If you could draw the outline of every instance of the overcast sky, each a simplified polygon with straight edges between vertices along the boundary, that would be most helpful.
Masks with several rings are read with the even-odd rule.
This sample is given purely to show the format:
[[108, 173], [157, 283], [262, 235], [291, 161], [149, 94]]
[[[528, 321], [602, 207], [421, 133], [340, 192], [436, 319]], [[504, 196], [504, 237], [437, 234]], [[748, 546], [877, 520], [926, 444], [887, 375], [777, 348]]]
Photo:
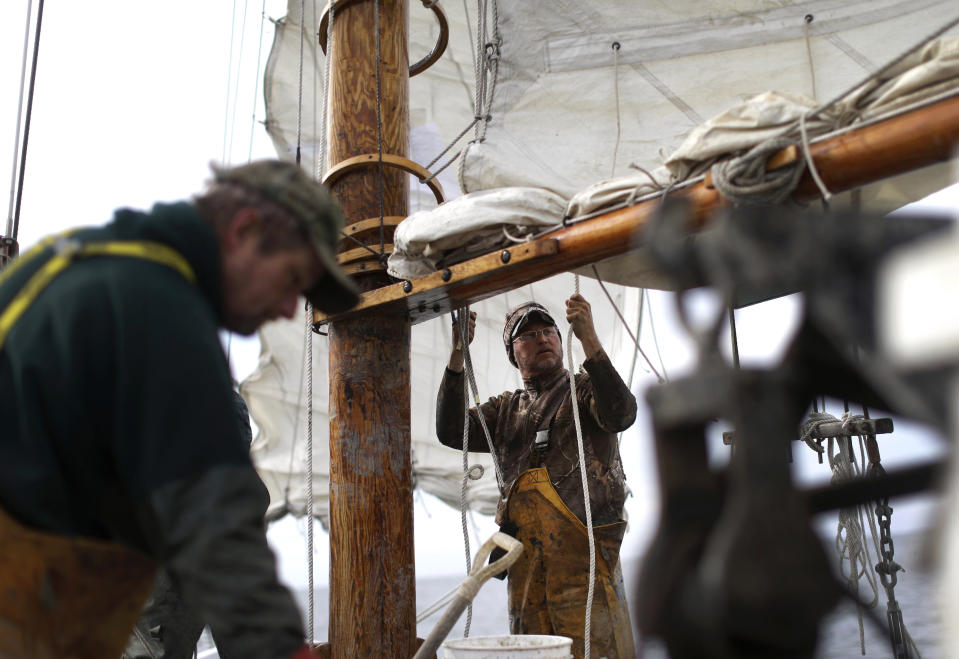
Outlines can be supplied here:
[[[209, 173], [209, 161], [244, 162], [250, 157], [276, 156], [260, 122], [263, 118], [262, 92], [253, 74], [258, 59], [264, 64], [272, 38], [272, 25], [267, 21], [261, 40], [260, 3], [250, 3], [244, 31], [240, 14], [232, 30], [234, 2], [223, 0], [168, 0], [156, 3], [51, 0], [46, 3], [19, 234], [23, 249], [44, 235], [79, 224], [102, 224], [120, 206], [147, 208], [156, 201], [182, 199], [200, 190]], [[12, 167], [26, 0], [5, 3], [0, 32], [0, 177], [7, 191]], [[788, 337], [798, 315], [798, 305], [790, 299], [741, 311], [739, 329], [745, 359], [772, 359]], [[624, 457], [636, 496], [628, 506], [635, 527], [627, 551], [637, 552], [652, 530], [654, 483], [650, 479], [651, 452], [645, 425], [639, 423], [624, 440]], [[448, 536], [459, 534], [459, 512], [429, 500], [418, 505], [417, 534]], [[664, 351], [673, 365], [688, 365], [693, 357], [688, 344], [667, 341], [672, 313], [667, 295], [653, 295], [654, 311], [663, 318], [660, 337]], [[462, 568], [462, 552], [445, 552], [430, 543], [418, 543], [417, 573], [456, 571]], [[911, 444], [897, 439], [883, 445], [889, 463], [927, 458], [942, 453], [937, 442], [923, 438]], [[235, 375], [242, 378], [254, 368], [257, 351], [256, 341], [232, 341], [231, 346]], [[291, 581], [303, 583], [302, 545], [289, 549], [284, 576]], [[301, 542], [302, 525], [289, 523], [279, 543]], [[954, 191], [937, 196], [936, 204], [956, 212], [958, 194]], [[316, 579], [324, 582], [328, 571], [321, 537]], [[804, 476], [817, 470], [810, 453], [797, 468]], [[267, 2], [267, 14], [279, 18], [286, 3]], [[818, 470], [824, 481], [829, 471]]]

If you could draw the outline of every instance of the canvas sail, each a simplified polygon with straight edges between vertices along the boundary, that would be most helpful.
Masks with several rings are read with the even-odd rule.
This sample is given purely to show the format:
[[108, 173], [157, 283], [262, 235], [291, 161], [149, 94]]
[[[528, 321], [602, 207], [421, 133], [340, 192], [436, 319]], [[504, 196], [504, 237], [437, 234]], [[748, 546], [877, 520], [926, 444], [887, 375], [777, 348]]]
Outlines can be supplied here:
[[[548, 3], [503, 1], [464, 8], [456, 2], [444, 7], [452, 31], [447, 52], [432, 68], [410, 80], [411, 158], [435, 171], [460, 154], [439, 176], [448, 196], [525, 189], [516, 199], [537, 198], [537, 208], [557, 208], [585, 192], [610, 179], [613, 187], [637, 187], [644, 176], [633, 167], [659, 172], [692, 132], [714, 117], [768, 92], [810, 104], [832, 99], [938, 29], [957, 12], [951, 0], [821, 0], [810, 2], [731, 0], [654, 2], [560, 0]], [[273, 496], [272, 510], [302, 512], [303, 494], [292, 495], [304, 452], [305, 405], [302, 369], [304, 321], [263, 329], [261, 366], [242, 387], [260, 431], [252, 452]], [[288, 16], [279, 22], [265, 82], [269, 132], [281, 157], [293, 158], [298, 144], [303, 165], [313, 172], [323, 172], [323, 78], [326, 60], [313, 37], [319, 16], [315, 3], [306, 3], [306, 17], [300, 16], [301, 3], [290, 1]], [[413, 457], [417, 484], [458, 506], [462, 457], [438, 445], [432, 433], [433, 404], [450, 345], [448, 317], [413, 327]], [[483, 397], [518, 386], [517, 375], [504, 363], [499, 333], [505, 308], [524, 299], [536, 299], [557, 310], [573, 288], [570, 275], [477, 304], [481, 325], [474, 354], [482, 357], [480, 390]], [[862, 196], [894, 209], [951, 183], [949, 168], [927, 169], [870, 187]], [[314, 491], [321, 515], [325, 490], [326, 376], [324, 339], [315, 336], [314, 373]], [[632, 350], [620, 327], [601, 290], [585, 293], [597, 309], [608, 306], [608, 315], [598, 323], [621, 373], [629, 371]], [[410, 55], [414, 60], [434, 47], [438, 28], [432, 12], [411, 4]], [[486, 481], [471, 485], [472, 506], [490, 511], [497, 497], [489, 468]], [[411, 179], [410, 211], [428, 218], [435, 212], [431, 193]], [[613, 293], [633, 320], [638, 298], [636, 289], [613, 287]], [[461, 213], [502, 233], [502, 225], [481, 210]], [[955, 55], [947, 53], [946, 78], [955, 77]], [[444, 255], [451, 247], [426, 243], [425, 249]], [[292, 406], [267, 413], [272, 404]], [[463, 232], [475, 236], [476, 228], [468, 224]], [[273, 347], [294, 346], [291, 353]], [[288, 330], [289, 338], [273, 337]]]

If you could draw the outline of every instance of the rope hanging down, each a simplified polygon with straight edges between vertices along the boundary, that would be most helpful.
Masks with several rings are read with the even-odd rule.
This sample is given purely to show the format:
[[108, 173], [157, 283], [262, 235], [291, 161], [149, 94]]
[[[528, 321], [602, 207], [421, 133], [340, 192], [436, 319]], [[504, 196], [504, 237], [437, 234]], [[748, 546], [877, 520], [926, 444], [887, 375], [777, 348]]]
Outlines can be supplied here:
[[[468, 576], [472, 569], [472, 561], [467, 522], [468, 503], [467, 498], [468, 484], [470, 480], [477, 480], [483, 476], [483, 469], [479, 464], [470, 468], [468, 456], [470, 415], [470, 389], [478, 407], [480, 402], [469, 350], [470, 337], [469, 332], [470, 317], [469, 306], [461, 308], [458, 315], [453, 315], [458, 331], [458, 341], [464, 357], [464, 369], [469, 388], [464, 387], [464, 424], [462, 442], [462, 461], [463, 471], [460, 512], [466, 562], [466, 571]], [[505, 488], [491, 436], [482, 413], [478, 415], [489, 449], [501, 498], [505, 496]], [[468, 638], [472, 619], [472, 599], [467, 606], [467, 616], [463, 636]]]
[[[887, 593], [887, 623], [895, 659], [920, 658], [919, 651], [905, 626], [899, 605], [895, 598], [896, 572], [902, 569], [893, 559], [894, 547], [890, 529], [892, 508], [888, 506], [888, 497], [876, 503], [875, 517], [871, 516], [867, 503], [840, 509], [835, 541], [839, 562], [840, 572], [849, 592], [858, 595], [860, 582], [864, 577], [873, 596], [865, 605], [872, 609], [878, 602], [877, 574]], [[868, 418], [868, 413], [864, 408], [864, 415], [851, 415], [847, 409], [840, 419], [824, 411], [813, 411], [802, 426], [800, 439], [819, 454], [821, 463], [824, 450], [819, 441], [812, 439], [813, 435], [822, 436], [816, 431], [824, 424], [840, 424], [840, 436], [828, 438], [827, 453], [833, 484], [864, 477], [877, 477], [884, 474], [875, 437], [858, 435], [860, 459], [858, 463], [850, 435], [843, 435], [851, 424]], [[865, 654], [865, 644], [862, 611], [857, 597], [857, 614], [860, 632], [860, 650]], [[878, 563], [874, 564], [865, 530], [867, 526]], [[868, 468], [865, 463], [867, 454], [869, 458]]]
[[[569, 368], [568, 373], [571, 395], [571, 404], [577, 441], [581, 482], [583, 487], [585, 514], [589, 552], [589, 576], [584, 627], [584, 659], [590, 659], [591, 641], [591, 613], [594, 596], [596, 562], [595, 547], [589, 490], [588, 485], [583, 438], [573, 365], [573, 354], [572, 345], [573, 331], [571, 326], [567, 334], [567, 352]], [[579, 295], [579, 275], [574, 275], [574, 283], [575, 293]]]

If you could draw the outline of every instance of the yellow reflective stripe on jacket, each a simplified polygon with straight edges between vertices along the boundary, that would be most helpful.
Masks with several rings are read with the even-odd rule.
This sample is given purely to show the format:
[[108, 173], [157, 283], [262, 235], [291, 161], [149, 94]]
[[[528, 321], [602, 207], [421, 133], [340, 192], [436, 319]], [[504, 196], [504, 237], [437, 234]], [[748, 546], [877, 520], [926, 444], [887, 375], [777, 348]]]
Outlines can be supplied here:
[[79, 227], [62, 233], [49, 236], [41, 240], [29, 250], [22, 254], [7, 265], [0, 274], [0, 286], [17, 271], [21, 265], [29, 261], [35, 256], [45, 249], [49, 247], [59, 239], [64, 238], [79, 230]]
[[[50, 282], [77, 258], [84, 258], [92, 256], [119, 256], [144, 259], [164, 265], [178, 271], [191, 283], [195, 283], [195, 273], [184, 257], [171, 248], [160, 243], [145, 241], [114, 241], [82, 244], [69, 239], [67, 233], [44, 240], [42, 244], [31, 250], [20, 262], [24, 261], [52, 244], [56, 253], [30, 278], [0, 315], [0, 351], [2, 349], [8, 334], [18, 320]], [[3, 275], [9, 275], [9, 268]]]
[[153, 261], [177, 270], [191, 283], [195, 283], [195, 275], [190, 265], [179, 253], [164, 244], [145, 241], [113, 241], [109, 242], [84, 244], [78, 253], [81, 257], [105, 255], [133, 257]]

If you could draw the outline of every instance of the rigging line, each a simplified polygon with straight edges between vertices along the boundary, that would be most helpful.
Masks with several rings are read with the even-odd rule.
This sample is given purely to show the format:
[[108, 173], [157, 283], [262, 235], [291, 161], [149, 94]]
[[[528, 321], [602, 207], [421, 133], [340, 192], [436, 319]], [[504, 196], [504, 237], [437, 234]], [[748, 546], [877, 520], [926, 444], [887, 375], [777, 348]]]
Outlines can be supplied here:
[[[299, 429], [300, 417], [299, 413], [295, 413], [293, 427], [291, 434], [293, 441], [291, 442], [288, 466], [286, 477], [286, 482], [284, 488], [284, 505], [289, 512], [290, 506], [290, 491], [293, 475], [296, 442], [299, 435]], [[312, 361], [312, 347], [309, 341], [312, 335], [306, 335], [303, 340], [301, 357], [300, 361], [299, 386], [296, 395], [297, 409], [303, 399], [303, 392], [305, 373], [307, 366], [308, 360]], [[309, 322], [309, 314], [307, 314], [307, 322]], [[285, 395], [287, 391], [280, 391]]]
[[416, 622], [419, 623], [425, 620], [434, 614], [448, 603], [458, 591], [460, 587], [458, 583], [456, 586], [445, 593], [436, 601], [428, 606], [417, 614]]
[[367, 245], [363, 243], [353, 236], [349, 235], [343, 230], [339, 231], [341, 236], [351, 241], [360, 247], [368, 251], [372, 254], [378, 257], [381, 256], [381, 252], [378, 252]]
[[799, 119], [799, 124], [801, 139], [801, 144], [804, 160], [809, 171], [820, 192], [823, 202], [827, 204], [832, 195], [820, 176], [811, 154], [809, 146], [809, 140], [806, 127], [806, 115], [801, 115]]
[[812, 110], [806, 115], [806, 119], [812, 119], [839, 102], [853, 92], [872, 80], [877, 80], [884, 74], [916, 51], [954, 27], [959, 24], [959, 16], [925, 38], [921, 40], [894, 59], [888, 62], [877, 71], [839, 94], [826, 103]]
[[237, 68], [237, 83], [234, 88], [233, 93], [233, 105], [230, 122], [229, 131], [229, 147], [227, 153], [229, 160], [232, 161], [232, 150], [236, 124], [236, 115], [238, 104], [238, 97], [240, 88], [239, 81], [242, 68], [242, 60], [244, 51], [245, 33], [245, 29], [249, 4], [249, 0], [245, 0], [243, 15], [241, 21], [239, 49], [236, 66]]
[[[486, 0], [478, 0], [477, 5], [477, 14], [476, 37], [474, 56], [474, 116], [482, 111], [482, 100], [484, 97], [485, 83], [484, 68], [483, 62], [485, 53], [483, 43], [484, 28], [486, 17]], [[474, 137], [479, 138], [480, 134], [480, 128], [478, 125]]]
[[[463, 472], [461, 486], [460, 506], [461, 520], [465, 554], [467, 577], [471, 571], [471, 552], [467, 521], [467, 489], [470, 478], [468, 458], [470, 417], [469, 416], [470, 400], [468, 387], [464, 387], [464, 423], [461, 447]], [[469, 330], [469, 322], [470, 314], [468, 306], [461, 310], [457, 320], [459, 341], [465, 353], [466, 347], [470, 343]], [[463, 636], [468, 638], [472, 620], [472, 600], [467, 604], [467, 613]]]
[[34, 41], [34, 47], [31, 68], [31, 72], [25, 121], [24, 125], [22, 149], [13, 225], [12, 237], [16, 242], [18, 235], [27, 153], [35, 85], [44, 4], [44, 0], [40, 0], [38, 4], [38, 10]]
[[731, 305], [728, 310], [729, 325], [730, 329], [731, 348], [733, 360], [733, 365], [736, 370], [741, 370], [738, 340], [738, 336], [735, 317], [735, 309]]
[[313, 429], [312, 425], [313, 409], [313, 386], [312, 351], [313, 335], [312, 328], [313, 308], [311, 303], [307, 300], [305, 318], [306, 316], [307, 370], [307, 493], [308, 551], [309, 623], [308, 627], [310, 643], [314, 642], [314, 617], [315, 613], [314, 594], [314, 535], [313, 464]]
[[233, 69], [233, 49], [235, 41], [235, 30], [237, 6], [234, 0], [231, 18], [231, 26], [230, 43], [228, 59], [228, 74], [226, 95], [224, 111], [224, 122], [221, 157], [221, 163], [227, 164], [227, 147], [228, 139], [227, 132], [229, 127], [230, 107], [230, 102], [233, 80], [232, 81]]
[[443, 165], [435, 171], [428, 177], [422, 180], [422, 183], [427, 183], [435, 178], [448, 167], [459, 158], [462, 153], [462, 149], [455, 154]]
[[615, 40], [612, 45], [613, 55], [613, 75], [614, 91], [616, 114], [616, 134], [613, 153], [610, 177], [615, 176], [616, 163], [621, 136], [621, 113], [618, 75], [620, 43]]
[[[477, 53], [473, 38], [473, 33], [471, 24], [468, 4], [467, 0], [463, 0], [464, 15], [466, 24], [466, 34], [468, 35], [472, 62], [474, 71], [474, 94], [477, 76]], [[474, 97], [471, 101], [474, 115], [479, 111]], [[479, 14], [479, 0], [477, 0], [477, 17]]]
[[[589, 554], [589, 580], [588, 584], [584, 628], [584, 659], [590, 659], [591, 653], [591, 612], [594, 596], [594, 589], [596, 562], [595, 548], [589, 488], [588, 487], [584, 445], [575, 380], [575, 375], [573, 365], [573, 329], [571, 323], [567, 335], [568, 372], [571, 395], [571, 404], [579, 454], [580, 477], [584, 495], [584, 504]], [[574, 277], [574, 285], [575, 293], [579, 294], [580, 286], [578, 273]]]
[[595, 265], [591, 263], [591, 267], [595, 275], [596, 279], [623, 325], [636, 347], [636, 349], [643, 357], [657, 379], [661, 384], [665, 382], [664, 378], [660, 375], [651, 361], [642, 349], [637, 338], [633, 333], [625, 319], [605, 286]]
[[322, 112], [320, 156], [317, 160], [316, 167], [316, 180], [322, 180], [321, 174], [325, 174], [328, 148], [328, 132], [329, 84], [331, 73], [331, 62], [333, 50], [333, 31], [335, 2], [331, 2], [329, 6], [329, 16], [327, 32], [327, 42], [328, 46], [325, 61], [323, 81], [323, 108]]
[[15, 138], [12, 153], [12, 161], [9, 205], [5, 236], [11, 236], [13, 231], [13, 220], [14, 200], [16, 195], [17, 169], [19, 144], [23, 114], [24, 87], [26, 76], [26, 64], [28, 59], [30, 30], [32, 13], [32, 0], [28, 0], [24, 30], [23, 51], [21, 62], [21, 72], [18, 99], [17, 117], [15, 129]]
[[[636, 328], [636, 334], [639, 339], [641, 337], [643, 320], [644, 301], [646, 289], [639, 289], [639, 302], [637, 310]], [[638, 352], [634, 350], [632, 357], [631, 365], [627, 385], [632, 391], [632, 385], [635, 373], [636, 365], [638, 361]]]
[[[311, 44], [312, 42], [310, 62], [312, 100], [310, 107], [311, 128], [310, 132], [311, 142], [311, 147], [310, 152], [314, 162], [312, 169], [315, 173], [319, 170], [316, 162], [317, 154], [317, 146], [316, 142], [318, 134], [317, 115], [317, 108], [320, 103], [318, 85], [322, 85], [322, 80], [317, 72], [316, 63], [316, 50], [317, 38], [316, 33], [311, 33]], [[318, 25], [317, 10], [317, 0], [311, 0], [311, 25]], [[320, 179], [317, 176], [314, 180], [319, 183]]]
[[[484, 415], [478, 412], [477, 416], [484, 433], [490, 453], [501, 498], [506, 496], [504, 480], [501, 473], [496, 451]], [[480, 400], [468, 342], [463, 342], [464, 370], [469, 387], [474, 399], [475, 405], [479, 408]], [[464, 315], [462, 310], [458, 315], [454, 315], [454, 321]], [[466, 329], [468, 333], [468, 321], [467, 319]], [[468, 318], [469, 311], [467, 307], [466, 312]], [[461, 329], [460, 336], [464, 335]]]
[[497, 0], [492, 0], [493, 15], [492, 22], [492, 39], [490, 43], [491, 48], [491, 52], [487, 59], [487, 65], [485, 68], [489, 70], [487, 77], [491, 76], [493, 80], [489, 83], [489, 89], [485, 96], [485, 100], [482, 114], [484, 119], [481, 125], [481, 130], [480, 141], [485, 140], [486, 131], [490, 120], [492, 119], [491, 110], [497, 85], [500, 56], [500, 48], [502, 40], [498, 28], [498, 4]]
[[649, 296], [649, 290], [646, 289], [645, 294], [646, 302], [650, 309], [649, 318], [649, 324], [654, 343], [663, 373], [664, 378], [668, 381], [668, 375], [659, 345], [654, 323], [654, 318], [652, 313], [651, 302]]
[[376, 64], [375, 69], [376, 99], [376, 128], [378, 163], [377, 173], [379, 214], [380, 224], [379, 230], [380, 244], [380, 256], [385, 256], [384, 197], [384, 184], [383, 147], [382, 124], [381, 68], [380, 8], [380, 0], [374, 0], [374, 24]]
[[261, 59], [263, 47], [263, 38], [266, 15], [265, 10], [266, 0], [262, 0], [260, 25], [257, 54], [256, 73], [256, 77], [254, 85], [253, 104], [250, 127], [249, 146], [247, 157], [247, 163], [252, 161], [253, 146], [256, 122], [256, 109], [257, 111], [259, 85], [258, 84], [261, 65]]
[[305, 41], [305, 0], [301, 0], [300, 5], [300, 37], [298, 63], [297, 104], [296, 129], [296, 142], [295, 161], [298, 166], [301, 162], [302, 130], [303, 92], [303, 77]]
[[812, 97], [815, 101], [818, 98], [817, 93], [816, 76], [814, 63], [812, 53], [811, 36], [809, 27], [813, 20], [813, 14], [807, 14], [804, 18], [804, 33], [807, 57], [811, 82]]
[[[459, 140], [463, 138], [468, 131], [482, 118], [480, 115], [476, 115], [470, 123], [463, 129], [459, 135], [450, 142], [446, 148], [442, 151], [431, 161], [426, 166], [427, 171], [450, 150]], [[430, 180], [437, 175], [435, 172], [426, 181]]]

